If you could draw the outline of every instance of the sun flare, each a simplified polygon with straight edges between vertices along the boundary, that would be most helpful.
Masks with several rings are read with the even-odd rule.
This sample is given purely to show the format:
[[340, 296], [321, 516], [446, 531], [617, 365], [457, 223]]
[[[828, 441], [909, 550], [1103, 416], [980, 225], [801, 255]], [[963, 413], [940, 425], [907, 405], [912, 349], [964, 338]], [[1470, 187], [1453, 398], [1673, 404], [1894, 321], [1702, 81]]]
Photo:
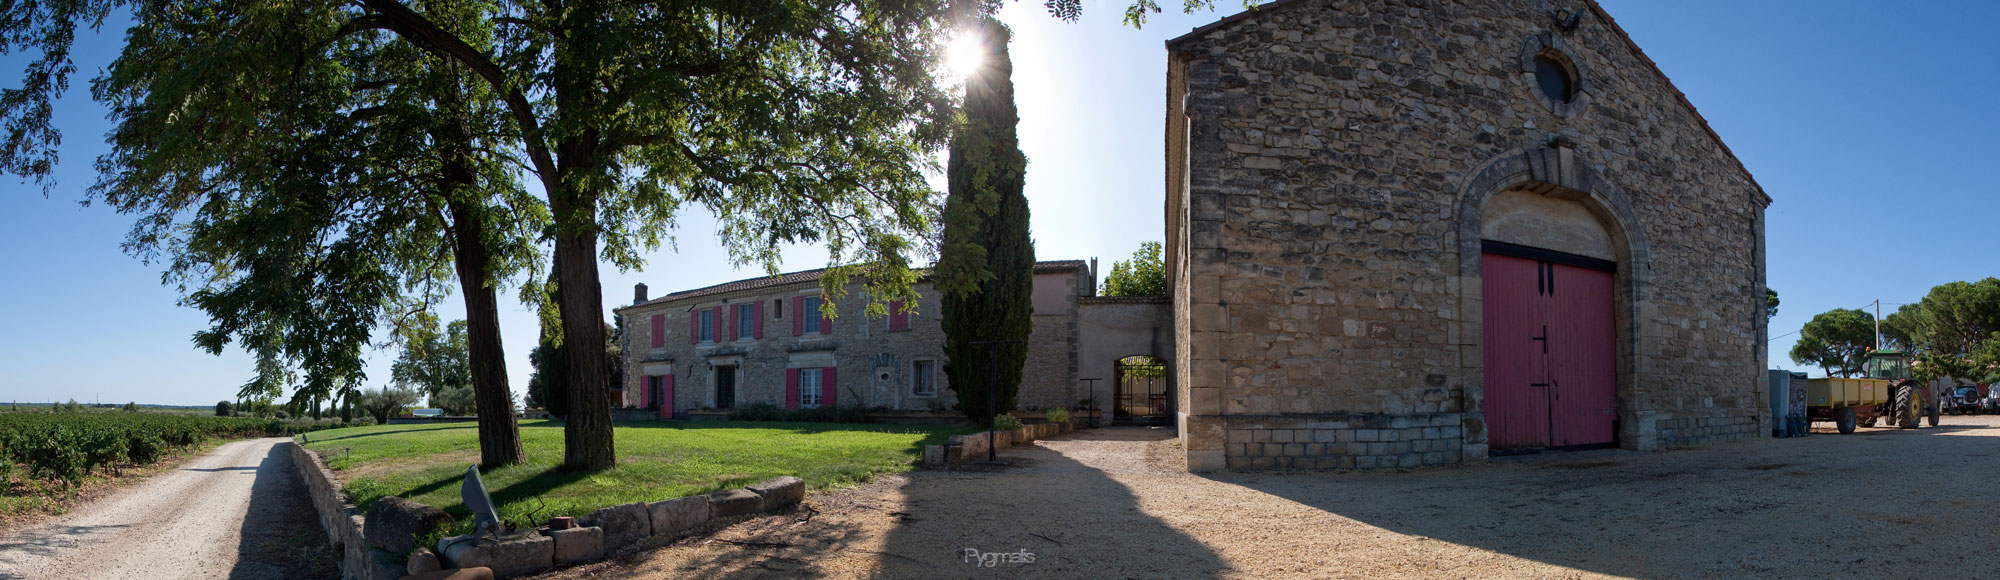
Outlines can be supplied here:
[[946, 65], [954, 78], [961, 81], [968, 79], [977, 73], [983, 64], [985, 57], [981, 35], [975, 31], [961, 31], [947, 44]]

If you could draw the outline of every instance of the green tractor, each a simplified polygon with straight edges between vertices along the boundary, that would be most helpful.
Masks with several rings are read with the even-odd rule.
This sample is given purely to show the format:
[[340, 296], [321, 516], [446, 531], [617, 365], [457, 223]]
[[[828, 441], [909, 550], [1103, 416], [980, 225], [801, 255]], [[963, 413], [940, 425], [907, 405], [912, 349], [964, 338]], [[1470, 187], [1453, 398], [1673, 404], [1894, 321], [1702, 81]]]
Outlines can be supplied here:
[[[1878, 349], [1868, 353], [1863, 370], [1869, 378], [1889, 381], [1889, 397], [1879, 406], [1877, 415], [1886, 418], [1899, 428], [1918, 428], [1920, 420], [1927, 418], [1930, 427], [1938, 426], [1940, 413], [1939, 398], [1925, 383], [1911, 378], [1911, 365], [1908, 355], [1892, 349]], [[1875, 419], [1871, 417], [1862, 425], [1872, 427]]]

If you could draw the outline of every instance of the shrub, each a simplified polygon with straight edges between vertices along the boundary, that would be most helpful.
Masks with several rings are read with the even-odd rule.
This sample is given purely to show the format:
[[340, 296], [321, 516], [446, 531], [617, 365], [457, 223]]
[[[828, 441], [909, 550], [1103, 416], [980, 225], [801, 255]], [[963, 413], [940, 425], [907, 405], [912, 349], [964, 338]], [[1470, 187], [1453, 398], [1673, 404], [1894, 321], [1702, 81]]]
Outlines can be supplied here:
[[219, 417], [227, 417], [232, 416], [232, 404], [228, 401], [221, 401], [216, 404], [214, 414]]
[[1022, 428], [1024, 426], [1019, 419], [1010, 414], [1002, 414], [995, 417], [994, 426], [997, 430], [1013, 430]]
[[56, 478], [69, 483], [81, 477], [86, 460], [82, 447], [83, 443], [74, 431], [64, 428], [57, 428], [46, 433], [38, 439], [32, 439], [24, 452], [24, 458], [35, 476]]
[[1070, 414], [1065, 409], [1049, 409], [1045, 414], [1045, 419], [1051, 423], [1064, 423], [1070, 421]]
[[751, 421], [786, 421], [786, 410], [774, 404], [766, 402], [759, 402], [742, 406], [732, 410], [728, 416], [730, 420]]

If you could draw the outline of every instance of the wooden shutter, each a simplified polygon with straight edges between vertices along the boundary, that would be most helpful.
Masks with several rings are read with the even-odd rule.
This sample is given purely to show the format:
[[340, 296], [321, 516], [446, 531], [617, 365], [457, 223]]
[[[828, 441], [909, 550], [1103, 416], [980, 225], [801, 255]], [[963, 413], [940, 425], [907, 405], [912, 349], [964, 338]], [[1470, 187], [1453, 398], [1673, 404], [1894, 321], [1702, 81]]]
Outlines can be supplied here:
[[650, 346], [653, 348], [663, 348], [665, 345], [665, 319], [664, 314], [653, 314], [650, 319], [650, 333], [651, 331]]
[[712, 323], [714, 326], [711, 330], [714, 341], [719, 343], [724, 341], [723, 335], [724, 325], [724, 306], [718, 306], [711, 309], [714, 313]]
[[786, 378], [785, 407], [789, 409], [795, 409], [799, 407], [799, 369], [786, 369]]
[[805, 314], [803, 311], [803, 296], [794, 296], [792, 300], [793, 321], [792, 328], [792, 334], [794, 337], [803, 335], [803, 322]]
[[759, 300], [752, 305], [752, 318], [753, 322], [752, 333], [752, 337], [758, 339], [763, 338], [764, 320], [762, 305], [763, 301]]
[[700, 327], [700, 321], [699, 317], [700, 311], [694, 310], [688, 310], [690, 321], [689, 344], [698, 344], [700, 339], [699, 335]]
[[890, 305], [889, 330], [909, 330], [909, 314], [906, 309], [905, 301], [892, 301]]
[[[729, 305], [727, 309], [729, 316], [728, 329], [729, 340], [733, 341], [739, 338], [738, 318], [735, 311], [739, 307], [735, 305]], [[719, 309], [724, 307], [718, 307]]]
[[669, 374], [660, 377], [662, 384], [661, 390], [662, 396], [659, 417], [663, 419], [670, 419], [674, 417], [675, 411], [674, 375]]
[[837, 395], [836, 382], [836, 367], [824, 367], [822, 370], [822, 393], [820, 405], [827, 408], [834, 408]]

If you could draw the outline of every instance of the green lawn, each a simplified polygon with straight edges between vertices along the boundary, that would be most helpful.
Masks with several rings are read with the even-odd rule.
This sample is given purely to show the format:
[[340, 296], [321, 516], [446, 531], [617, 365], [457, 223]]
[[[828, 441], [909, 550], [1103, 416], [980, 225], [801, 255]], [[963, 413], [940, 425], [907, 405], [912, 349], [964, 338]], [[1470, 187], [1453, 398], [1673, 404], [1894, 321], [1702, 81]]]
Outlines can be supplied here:
[[[618, 424], [615, 434], [619, 465], [595, 474], [559, 469], [563, 452], [563, 425], [556, 421], [523, 421], [519, 426], [530, 463], [481, 472], [503, 518], [517, 521], [531, 514], [537, 522], [556, 515], [579, 516], [602, 507], [640, 501], [656, 501], [741, 486], [783, 475], [798, 476], [814, 489], [860, 482], [878, 474], [908, 471], [919, 458], [923, 444], [942, 444], [949, 435], [971, 432], [969, 427], [747, 422], [650, 422]], [[469, 514], [458, 497], [465, 467], [478, 461], [477, 433], [472, 422], [435, 425], [386, 425], [310, 432], [307, 448], [322, 452], [329, 466], [347, 478], [346, 490], [361, 506], [387, 495], [402, 496], [447, 510], [463, 522]]]

